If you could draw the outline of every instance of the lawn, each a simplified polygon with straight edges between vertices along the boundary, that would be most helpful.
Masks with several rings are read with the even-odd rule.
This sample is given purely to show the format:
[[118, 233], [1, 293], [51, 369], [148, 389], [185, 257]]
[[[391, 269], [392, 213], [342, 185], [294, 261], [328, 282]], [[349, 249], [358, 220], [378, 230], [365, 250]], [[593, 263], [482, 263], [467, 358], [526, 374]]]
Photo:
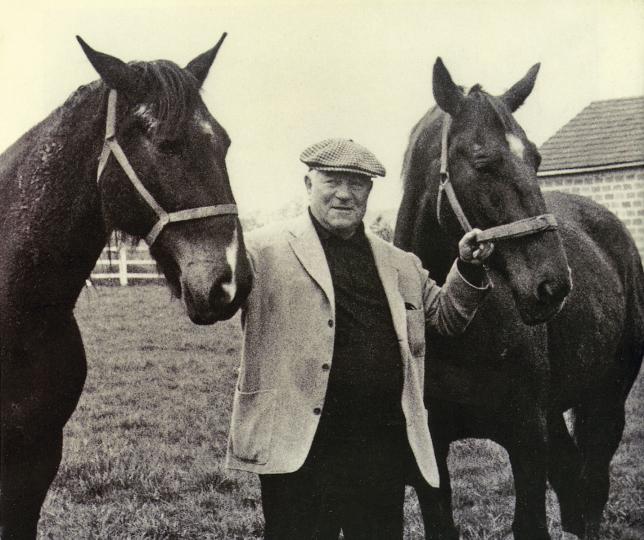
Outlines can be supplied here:
[[[164, 287], [151, 285], [136, 287], [100, 287], [82, 292], [76, 311], [86, 347], [89, 368], [87, 382], [77, 410], [65, 428], [64, 460], [41, 513], [40, 538], [63, 539], [175, 539], [238, 539], [261, 538], [263, 527], [257, 479], [252, 475], [225, 470], [223, 463], [241, 336], [238, 318], [210, 327], [194, 327]], [[512, 479], [505, 451], [490, 442], [467, 440], [453, 445], [450, 457], [456, 517], [463, 539], [509, 539], [514, 501]], [[644, 384], [641, 376], [629, 398], [626, 432], [613, 462], [611, 496], [604, 514], [603, 539], [644, 539], [644, 468], [640, 457], [644, 451]], [[415, 496], [409, 491], [406, 504], [406, 539], [422, 539], [423, 533]], [[548, 515], [553, 539], [561, 538], [556, 497], [548, 493]]]

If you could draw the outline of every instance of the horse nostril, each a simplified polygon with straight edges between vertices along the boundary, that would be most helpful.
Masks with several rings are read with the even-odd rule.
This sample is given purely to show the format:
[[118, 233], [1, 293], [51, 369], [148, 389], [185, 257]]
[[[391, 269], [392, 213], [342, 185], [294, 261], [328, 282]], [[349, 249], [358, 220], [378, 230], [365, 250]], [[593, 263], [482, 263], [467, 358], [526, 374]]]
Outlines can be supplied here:
[[537, 298], [542, 302], [558, 302], [562, 301], [570, 291], [570, 285], [566, 282], [558, 282], [546, 280], [537, 285]]
[[231, 295], [229, 290], [233, 285], [232, 281], [233, 277], [232, 269], [228, 268], [221, 274], [213, 284], [210, 290], [209, 299], [210, 306], [216, 306], [222, 304], [226, 304], [233, 299], [228, 297]]

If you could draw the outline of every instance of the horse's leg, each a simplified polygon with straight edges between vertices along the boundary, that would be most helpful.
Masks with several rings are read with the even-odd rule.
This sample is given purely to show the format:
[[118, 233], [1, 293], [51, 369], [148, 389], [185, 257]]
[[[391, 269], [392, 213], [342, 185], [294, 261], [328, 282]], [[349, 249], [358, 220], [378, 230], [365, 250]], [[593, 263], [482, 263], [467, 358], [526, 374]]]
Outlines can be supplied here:
[[609, 464], [621, 440], [625, 422], [625, 414], [624, 403], [620, 398], [618, 403], [595, 402], [583, 406], [576, 418], [575, 429], [575, 435], [583, 456], [581, 475], [581, 480], [584, 487], [582, 495], [583, 501], [585, 525], [584, 539], [591, 540], [598, 539], [602, 513], [608, 498], [609, 488]]
[[2, 373], [2, 446], [0, 456], [0, 539], [5, 540], [23, 540], [35, 538], [41, 506], [60, 463], [62, 446], [62, 428], [74, 410], [83, 387], [86, 370], [85, 357], [79, 332], [71, 313], [57, 313], [45, 320], [41, 319], [23, 334], [30, 339], [16, 339], [10, 351], [3, 352]]
[[525, 417], [517, 420], [512, 427], [508, 442], [504, 445], [508, 452], [513, 472], [516, 498], [513, 527], [514, 537], [518, 540], [550, 540], [547, 527], [545, 505], [547, 466], [547, 441], [546, 420], [539, 411], [525, 407]]
[[450, 442], [454, 439], [453, 435], [454, 421], [451, 413], [455, 406], [439, 401], [430, 403], [429, 412], [429, 424], [440, 477], [440, 488], [434, 488], [428, 485], [421, 477], [414, 485], [422, 514], [425, 531], [425, 537], [429, 540], [458, 540], [459, 534], [453, 520], [451, 483], [447, 463]]
[[0, 497], [0, 514], [1, 518], [0, 539], [5, 540], [35, 539], [41, 507], [49, 486], [55, 475], [61, 457], [62, 445], [62, 429], [54, 433], [36, 434], [38, 441], [27, 441], [15, 433], [9, 434], [3, 449], [2, 470], [2, 493]]
[[562, 414], [553, 412], [548, 418], [548, 429], [549, 445], [548, 478], [558, 497], [561, 513], [561, 521], [563, 530], [581, 537], [584, 532], [584, 525], [580, 494], [580, 479], [582, 460], [581, 454], [567, 428]]

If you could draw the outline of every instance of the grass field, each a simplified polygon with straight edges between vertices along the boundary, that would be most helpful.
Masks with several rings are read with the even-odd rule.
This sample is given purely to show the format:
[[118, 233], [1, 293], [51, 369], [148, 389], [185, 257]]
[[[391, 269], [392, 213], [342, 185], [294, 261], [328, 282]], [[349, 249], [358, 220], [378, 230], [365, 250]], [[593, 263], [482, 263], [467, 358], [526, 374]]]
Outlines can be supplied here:
[[[198, 327], [191, 324], [164, 287], [150, 286], [122, 288], [101, 287], [83, 292], [76, 310], [86, 346], [89, 367], [88, 380], [77, 410], [66, 427], [63, 463], [41, 513], [40, 538], [63, 539], [175, 539], [236, 539], [261, 538], [262, 522], [258, 483], [253, 475], [224, 470], [223, 463], [232, 396], [240, 347], [240, 332], [238, 318], [212, 327]], [[453, 445], [450, 459], [457, 521], [464, 539], [509, 539], [514, 503], [511, 473], [504, 450], [487, 441], [462, 441]], [[644, 539], [644, 467], [640, 456], [644, 453], [644, 384], [641, 376], [629, 398], [626, 432], [613, 462], [611, 496], [604, 514], [603, 539]], [[424, 538], [414, 494], [409, 492], [406, 505], [406, 539]], [[553, 493], [548, 494], [548, 514], [553, 539], [561, 538], [558, 509]]]

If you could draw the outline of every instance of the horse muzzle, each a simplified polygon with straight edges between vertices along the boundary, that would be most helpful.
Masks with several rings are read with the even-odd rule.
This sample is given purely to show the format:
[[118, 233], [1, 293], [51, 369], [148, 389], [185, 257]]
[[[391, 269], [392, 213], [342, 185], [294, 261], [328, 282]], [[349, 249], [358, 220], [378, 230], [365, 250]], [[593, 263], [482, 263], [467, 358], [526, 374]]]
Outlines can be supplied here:
[[548, 321], [558, 314], [564, 306], [566, 299], [572, 288], [572, 281], [569, 274], [563, 278], [543, 277], [537, 281], [533, 291], [529, 294], [525, 295], [515, 293], [515, 298], [518, 311], [523, 322], [528, 325], [534, 325], [543, 323]]
[[252, 287], [252, 276], [247, 262], [244, 257], [234, 269], [229, 266], [220, 267], [213, 272], [212, 266], [204, 263], [191, 263], [186, 270], [182, 271], [180, 281], [182, 299], [187, 315], [193, 323], [200, 325], [208, 325], [231, 318], [243, 304]]

